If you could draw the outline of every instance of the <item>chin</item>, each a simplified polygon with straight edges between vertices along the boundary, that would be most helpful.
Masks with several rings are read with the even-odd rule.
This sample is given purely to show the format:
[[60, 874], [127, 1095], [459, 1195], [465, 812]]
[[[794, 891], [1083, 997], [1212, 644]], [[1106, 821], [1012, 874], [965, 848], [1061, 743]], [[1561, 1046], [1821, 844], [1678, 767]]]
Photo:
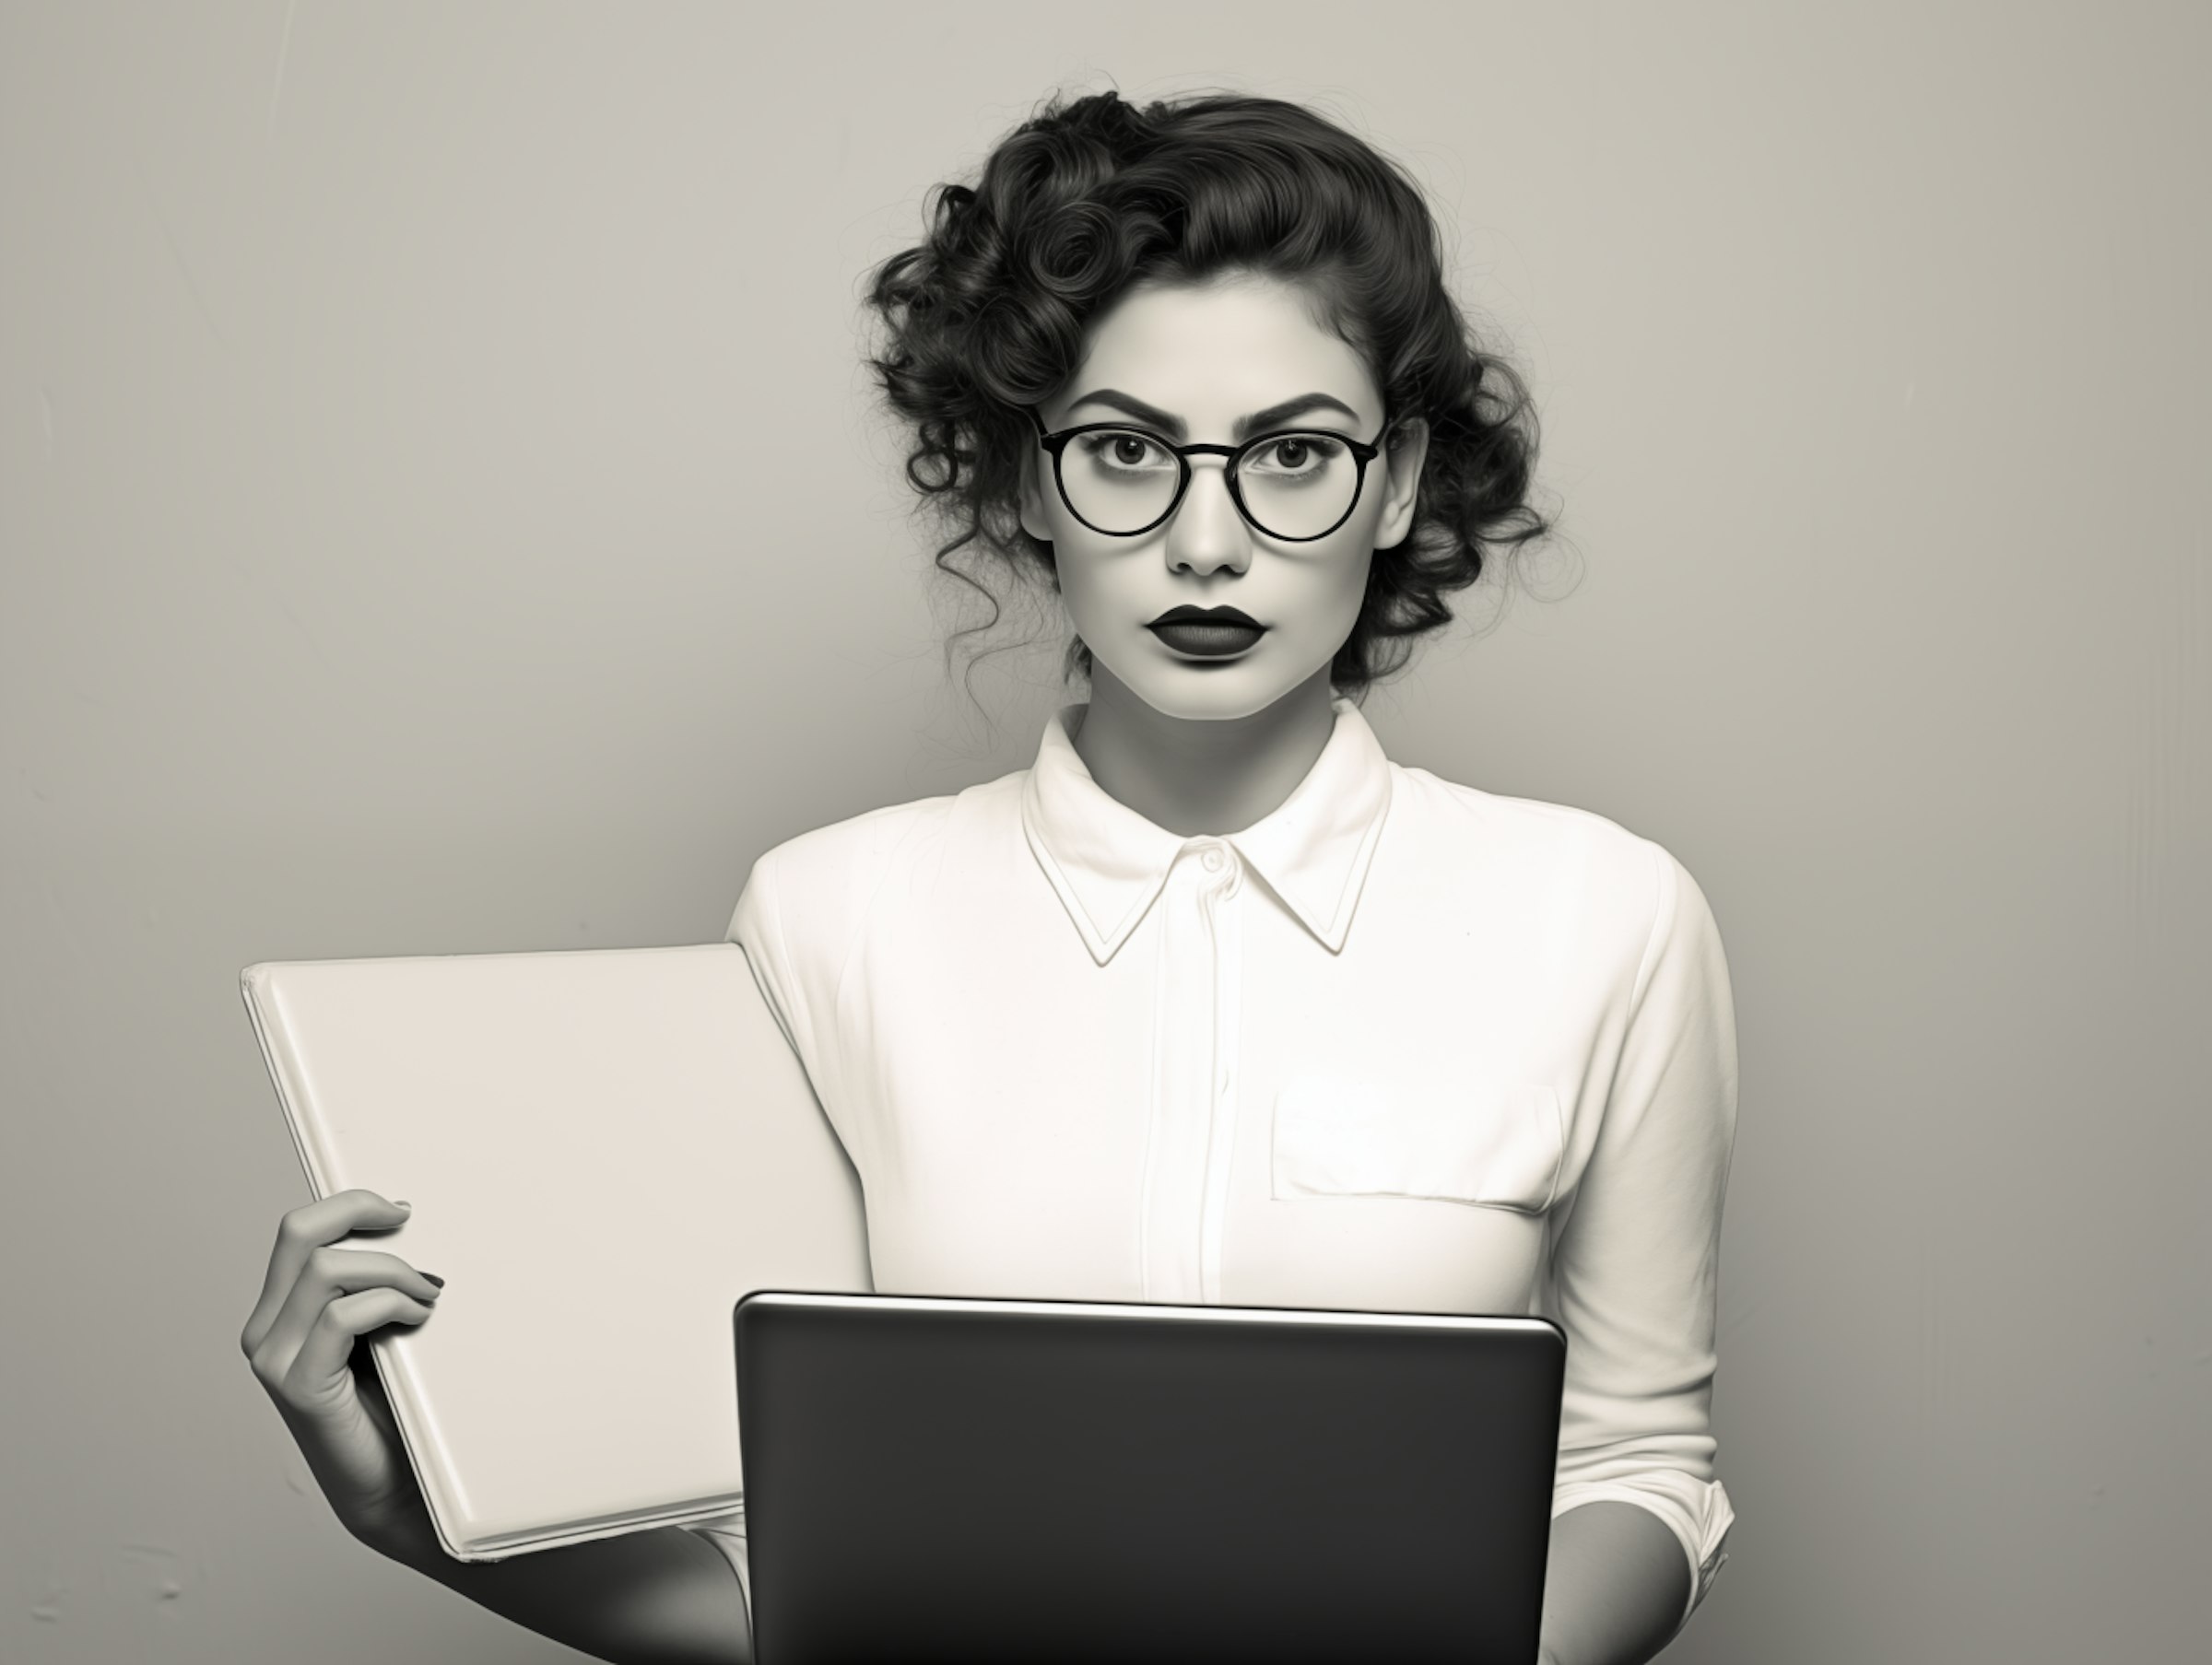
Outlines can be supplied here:
[[1149, 662], [1124, 667], [1109, 664], [1106, 668], [1138, 698], [1164, 716], [1191, 721], [1233, 721], [1263, 711], [1309, 681], [1311, 669], [1288, 674], [1278, 664], [1266, 664], [1263, 656], [1271, 643], [1264, 639], [1253, 651], [1237, 659], [1213, 662], [1165, 659], [1164, 651]]

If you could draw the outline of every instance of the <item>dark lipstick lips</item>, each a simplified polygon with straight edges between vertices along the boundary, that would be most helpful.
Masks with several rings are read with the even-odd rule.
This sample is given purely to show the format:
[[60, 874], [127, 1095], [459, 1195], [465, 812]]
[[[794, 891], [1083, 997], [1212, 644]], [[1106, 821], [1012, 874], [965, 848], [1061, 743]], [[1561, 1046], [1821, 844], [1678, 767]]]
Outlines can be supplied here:
[[1151, 622], [1148, 627], [1160, 641], [1189, 660], [1223, 661], [1239, 658], [1251, 650], [1265, 634], [1265, 627], [1233, 607], [1201, 609], [1186, 604], [1174, 607]]
[[1180, 604], [1149, 622], [1148, 627], [1183, 623], [1221, 626], [1231, 626], [1257, 629], [1265, 628], [1239, 609], [1227, 606], [1210, 609], [1203, 609], [1188, 604]]

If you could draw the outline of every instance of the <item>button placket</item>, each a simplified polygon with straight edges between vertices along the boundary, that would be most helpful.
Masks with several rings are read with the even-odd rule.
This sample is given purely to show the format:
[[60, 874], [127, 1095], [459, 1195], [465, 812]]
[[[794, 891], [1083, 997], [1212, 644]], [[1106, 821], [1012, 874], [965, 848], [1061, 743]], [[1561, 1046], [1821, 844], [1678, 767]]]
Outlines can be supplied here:
[[1140, 1256], [1145, 1299], [1181, 1302], [1204, 1300], [1204, 1233], [1212, 1096], [1208, 1090], [1215, 1063], [1216, 957], [1211, 922], [1212, 898], [1198, 864], [1180, 858], [1171, 870], [1161, 901], [1151, 1108], [1141, 1212]]
[[1224, 859], [1231, 870], [1228, 879], [1206, 889], [1204, 909], [1212, 944], [1213, 1091], [1207, 1096], [1208, 1125], [1201, 1222], [1201, 1300], [1217, 1303], [1221, 1300], [1221, 1259], [1236, 1140], [1238, 1101], [1234, 1090], [1241, 996], [1241, 909], [1233, 901], [1240, 887], [1232, 859]]

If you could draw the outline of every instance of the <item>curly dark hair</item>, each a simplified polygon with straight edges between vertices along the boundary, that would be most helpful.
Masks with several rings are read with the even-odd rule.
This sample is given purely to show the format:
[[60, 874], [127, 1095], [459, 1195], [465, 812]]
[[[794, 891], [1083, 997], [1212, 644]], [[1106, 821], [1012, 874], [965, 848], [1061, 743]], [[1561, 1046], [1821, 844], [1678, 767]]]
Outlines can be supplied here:
[[[935, 566], [983, 592], [998, 620], [997, 598], [952, 557], [969, 549], [1059, 590], [1053, 545], [1022, 530], [1018, 505], [1022, 464], [1036, 438], [1027, 410], [1062, 388], [1079, 364], [1086, 323], [1139, 281], [1194, 282], [1223, 274], [1254, 274], [1298, 284], [1326, 324], [1362, 355], [1394, 414], [1424, 417], [1431, 429], [1411, 534], [1372, 562], [1359, 620], [1331, 662], [1333, 686], [1356, 699], [1407, 662], [1414, 639], [1452, 621], [1445, 596], [1477, 580], [1489, 553], [1545, 536], [1554, 528], [1528, 501], [1537, 444], [1536, 416], [1524, 381], [1506, 360], [1482, 349], [1446, 286], [1437, 229], [1418, 189], [1398, 165], [1323, 115], [1293, 102], [1223, 92], [1135, 106], [1110, 91], [1046, 103], [991, 151], [977, 183], [935, 186], [924, 241], [884, 260], [868, 276], [868, 300], [886, 334], [870, 362], [888, 404], [913, 429], [904, 472], [951, 536], [936, 550]], [[1065, 655], [1064, 677], [1090, 672], [1091, 652], [1077, 636]]]

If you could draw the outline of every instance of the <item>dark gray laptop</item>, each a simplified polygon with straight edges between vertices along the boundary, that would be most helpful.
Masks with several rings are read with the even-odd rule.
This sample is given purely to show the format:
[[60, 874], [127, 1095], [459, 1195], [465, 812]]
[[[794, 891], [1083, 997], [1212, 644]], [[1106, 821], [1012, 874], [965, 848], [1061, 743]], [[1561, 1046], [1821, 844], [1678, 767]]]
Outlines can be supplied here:
[[1536, 1657], [1567, 1343], [1559, 1327], [1543, 1319], [756, 1292], [735, 1308], [739, 1426], [758, 1665], [1260, 1665], [1331, 1661], [1532, 1665]]

